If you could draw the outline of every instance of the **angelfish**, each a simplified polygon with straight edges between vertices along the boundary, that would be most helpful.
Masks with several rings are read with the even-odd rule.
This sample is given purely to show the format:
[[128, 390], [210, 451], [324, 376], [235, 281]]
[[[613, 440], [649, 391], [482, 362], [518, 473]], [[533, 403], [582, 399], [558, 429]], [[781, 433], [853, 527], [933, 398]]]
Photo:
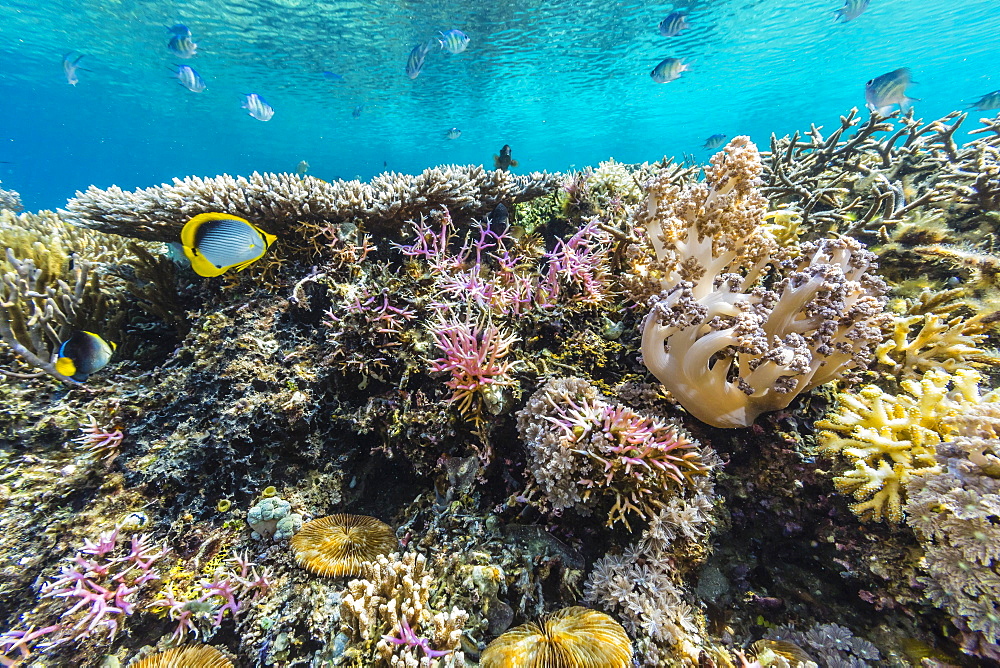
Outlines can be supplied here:
[[919, 101], [919, 98], [911, 98], [906, 95], [906, 87], [913, 83], [909, 68], [903, 67], [879, 76], [867, 82], [865, 88], [866, 108], [881, 115], [887, 115], [892, 109], [893, 105], [898, 105], [901, 111], [905, 112], [910, 109], [913, 101]]
[[58, 349], [55, 364], [56, 371], [61, 374], [79, 382], [85, 382], [90, 375], [105, 367], [109, 362], [116, 347], [114, 343], [108, 343], [100, 336], [94, 333], [86, 331], [74, 331], [70, 337], [61, 343]]
[[230, 214], [211, 212], [197, 215], [184, 224], [181, 234], [181, 244], [193, 270], [200, 276], [209, 277], [218, 276], [231, 269], [241, 271], [262, 257], [270, 246], [276, 241], [276, 237], [262, 230], [245, 219]]

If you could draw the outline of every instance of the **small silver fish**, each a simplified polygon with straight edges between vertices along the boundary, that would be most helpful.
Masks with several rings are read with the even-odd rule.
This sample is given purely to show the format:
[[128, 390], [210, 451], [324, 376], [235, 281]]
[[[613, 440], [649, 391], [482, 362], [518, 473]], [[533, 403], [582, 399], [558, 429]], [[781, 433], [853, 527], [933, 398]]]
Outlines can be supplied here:
[[1000, 108], [1000, 90], [996, 90], [983, 96], [977, 101], [969, 105], [969, 108], [974, 108], [980, 111], [994, 110]]
[[203, 92], [206, 88], [206, 84], [199, 74], [191, 67], [186, 65], [177, 65], [177, 69], [176, 75], [181, 85], [193, 92], [198, 93]]
[[414, 79], [420, 74], [431, 45], [429, 43], [425, 44], [419, 44], [413, 47], [408, 57], [405, 69], [407, 75], [410, 79]]
[[910, 109], [913, 101], [919, 101], [919, 98], [911, 98], [906, 95], [906, 87], [913, 83], [909, 68], [899, 68], [868, 81], [865, 88], [866, 108], [883, 116], [891, 112], [894, 105], [898, 105], [901, 111], [905, 112]]
[[844, 23], [851, 21], [861, 15], [868, 7], [870, 0], [844, 0], [844, 6], [840, 9], [833, 12], [838, 16], [838, 20]]
[[80, 55], [74, 60], [70, 59], [74, 52], [69, 52], [62, 58], [62, 65], [68, 84], [75, 86], [79, 80], [76, 74], [77, 69], [80, 69], [78, 64], [85, 55]]
[[457, 54], [462, 52], [467, 48], [470, 38], [460, 30], [456, 29], [451, 29], [446, 32], [440, 33], [442, 38], [438, 40], [442, 48], [453, 54]]
[[268, 121], [274, 116], [274, 110], [262, 97], [255, 93], [245, 95], [245, 99], [241, 107], [247, 109], [250, 116], [260, 121]]
[[679, 78], [682, 72], [690, 70], [689, 64], [684, 62], [683, 59], [673, 58], [667, 58], [662, 61], [651, 71], [650, 75], [653, 80], [658, 83], [665, 83], [673, 81]]
[[665, 37], [672, 37], [676, 36], [685, 29], [691, 27], [686, 19], [686, 15], [680, 12], [674, 11], [659, 23], [658, 28], [659, 34]]
[[197, 52], [197, 44], [193, 42], [189, 36], [181, 36], [176, 34], [168, 41], [168, 49], [176, 55], [181, 58], [187, 59], [193, 57]]
[[446, 139], [452, 140], [460, 138], [462, 133], [460, 129], [454, 127], [447, 130], [446, 135]]
[[724, 134], [714, 134], [707, 138], [703, 146], [704, 149], [716, 149], [722, 146], [725, 142], [727, 136]]
[[300, 177], [304, 177], [308, 171], [310, 167], [309, 163], [305, 160], [303, 160], [298, 163], [295, 174]]

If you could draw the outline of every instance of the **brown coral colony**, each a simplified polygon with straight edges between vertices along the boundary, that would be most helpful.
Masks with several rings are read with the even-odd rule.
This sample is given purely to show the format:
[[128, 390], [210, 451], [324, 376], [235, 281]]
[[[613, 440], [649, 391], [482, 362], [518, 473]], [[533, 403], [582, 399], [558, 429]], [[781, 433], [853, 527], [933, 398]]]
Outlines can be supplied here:
[[338, 514], [308, 521], [291, 539], [291, 545], [299, 565], [313, 573], [330, 577], [359, 576], [362, 572], [361, 565], [398, 548], [398, 541], [391, 527], [373, 517], [345, 514]]

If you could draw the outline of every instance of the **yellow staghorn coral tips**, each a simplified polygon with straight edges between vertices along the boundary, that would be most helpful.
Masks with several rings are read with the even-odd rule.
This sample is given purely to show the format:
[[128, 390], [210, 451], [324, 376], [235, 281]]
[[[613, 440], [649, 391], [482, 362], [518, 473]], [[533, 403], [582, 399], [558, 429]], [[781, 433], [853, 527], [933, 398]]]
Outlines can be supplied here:
[[316, 574], [331, 577], [360, 576], [362, 563], [373, 561], [380, 555], [385, 555], [398, 549], [399, 544], [392, 527], [372, 517], [346, 514], [336, 514], [307, 522], [290, 540], [298, 565]]
[[630, 665], [632, 654], [631, 642], [622, 626], [607, 614], [574, 605], [555, 612], [536, 623], [529, 623], [515, 628], [499, 636], [485, 649], [480, 658], [480, 668], [625, 668]]
[[209, 645], [196, 645], [192, 646], [174, 648], [141, 659], [129, 664], [129, 668], [233, 668], [234, 663], [219, 650]]

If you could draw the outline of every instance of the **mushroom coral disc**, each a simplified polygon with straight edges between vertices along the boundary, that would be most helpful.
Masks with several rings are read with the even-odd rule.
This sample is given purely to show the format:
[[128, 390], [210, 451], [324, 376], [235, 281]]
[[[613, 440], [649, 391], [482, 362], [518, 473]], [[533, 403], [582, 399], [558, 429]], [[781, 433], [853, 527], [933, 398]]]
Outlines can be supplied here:
[[303, 568], [319, 575], [335, 577], [362, 575], [361, 564], [375, 560], [380, 555], [388, 554], [398, 548], [399, 544], [392, 527], [374, 518], [360, 515], [337, 514], [308, 521], [291, 539], [290, 543], [298, 563]]

